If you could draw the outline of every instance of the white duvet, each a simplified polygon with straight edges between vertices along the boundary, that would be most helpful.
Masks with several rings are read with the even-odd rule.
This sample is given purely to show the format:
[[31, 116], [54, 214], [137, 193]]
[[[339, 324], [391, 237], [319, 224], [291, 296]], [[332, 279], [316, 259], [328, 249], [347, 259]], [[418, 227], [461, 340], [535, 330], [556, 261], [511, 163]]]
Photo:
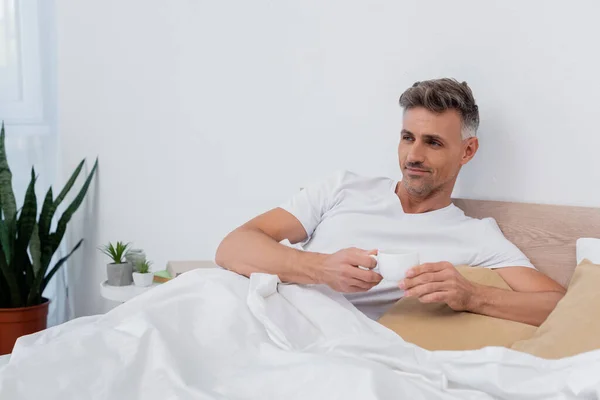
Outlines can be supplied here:
[[600, 350], [553, 362], [502, 348], [463, 352], [430, 352], [405, 342], [391, 331], [364, 316], [341, 296], [325, 288], [280, 284], [275, 276], [256, 273], [249, 279], [221, 269], [192, 271], [141, 295], [104, 315], [83, 318], [19, 339], [9, 363], [0, 369], [0, 400], [35, 399], [308, 399], [537, 399], [598, 398], [600, 394]]

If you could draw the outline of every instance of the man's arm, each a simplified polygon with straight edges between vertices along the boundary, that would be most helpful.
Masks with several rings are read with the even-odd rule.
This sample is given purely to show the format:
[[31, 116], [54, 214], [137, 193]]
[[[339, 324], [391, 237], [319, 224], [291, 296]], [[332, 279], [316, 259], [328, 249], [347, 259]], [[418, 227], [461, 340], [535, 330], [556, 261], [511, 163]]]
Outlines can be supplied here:
[[407, 272], [407, 278], [399, 283], [399, 287], [406, 290], [405, 297], [418, 297], [420, 301], [425, 303], [436, 302], [443, 302], [456, 311], [467, 311], [539, 326], [555, 307], [566, 291], [562, 286], [543, 274], [533, 269], [525, 267], [504, 267], [496, 270], [505, 281], [515, 291], [510, 291], [473, 283], [462, 276], [450, 263], [442, 262], [420, 265]]
[[495, 317], [514, 320], [538, 326], [546, 319], [566, 292], [565, 288], [552, 279], [536, 270], [525, 267], [506, 267], [495, 270], [513, 290], [513, 292], [482, 285], [478, 285], [478, 290], [473, 299], [474, 303], [470, 311]]
[[280, 208], [276, 208], [254, 218], [236, 229], [224, 238], [217, 250], [215, 260], [218, 265], [248, 277], [253, 272], [261, 272], [278, 274], [281, 280], [300, 283], [315, 283], [316, 279], [314, 271], [314, 266], [320, 263], [324, 255], [313, 253], [302, 254], [297, 250], [278, 243], [287, 238], [293, 245], [306, 239], [307, 235], [301, 223], [291, 214]]
[[224, 238], [217, 250], [215, 260], [218, 265], [248, 277], [252, 272], [261, 272], [278, 275], [281, 281], [306, 284], [323, 282], [339, 292], [359, 292], [368, 290], [381, 281], [381, 276], [375, 272], [359, 269], [358, 265], [373, 269], [377, 262], [368, 255], [375, 252], [353, 248], [341, 250], [333, 254], [324, 254], [297, 250], [279, 243], [286, 238], [293, 244], [307, 239], [307, 233], [299, 220], [290, 213], [281, 208], [275, 208], [253, 219], [236, 229]]

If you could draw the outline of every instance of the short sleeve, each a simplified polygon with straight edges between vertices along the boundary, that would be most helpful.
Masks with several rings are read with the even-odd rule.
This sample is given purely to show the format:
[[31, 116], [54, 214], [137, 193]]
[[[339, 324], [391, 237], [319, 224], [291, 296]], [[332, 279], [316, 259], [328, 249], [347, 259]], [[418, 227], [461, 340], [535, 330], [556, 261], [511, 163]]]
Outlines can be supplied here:
[[308, 237], [310, 237], [322, 219], [324, 214], [333, 207], [337, 193], [344, 179], [345, 171], [339, 171], [321, 180], [312, 183], [304, 187], [279, 207], [294, 215], [301, 223], [306, 231]]
[[486, 218], [481, 221], [484, 223], [484, 234], [482, 235], [483, 241], [481, 258], [479, 261], [479, 266], [493, 269], [507, 267], [524, 267], [535, 268], [526, 255], [515, 245], [507, 239], [505, 237], [496, 222], [493, 218]]

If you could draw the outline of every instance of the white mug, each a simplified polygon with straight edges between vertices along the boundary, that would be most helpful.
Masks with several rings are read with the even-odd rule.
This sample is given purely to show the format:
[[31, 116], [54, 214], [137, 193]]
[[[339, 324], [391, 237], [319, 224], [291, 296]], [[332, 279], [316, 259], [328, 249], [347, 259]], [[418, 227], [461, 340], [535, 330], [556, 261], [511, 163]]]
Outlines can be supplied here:
[[419, 256], [417, 252], [411, 250], [393, 249], [387, 250], [378, 250], [378, 255], [370, 255], [377, 260], [377, 266], [380, 274], [384, 280], [397, 282], [405, 278], [407, 271], [411, 268], [420, 264], [419, 260]]

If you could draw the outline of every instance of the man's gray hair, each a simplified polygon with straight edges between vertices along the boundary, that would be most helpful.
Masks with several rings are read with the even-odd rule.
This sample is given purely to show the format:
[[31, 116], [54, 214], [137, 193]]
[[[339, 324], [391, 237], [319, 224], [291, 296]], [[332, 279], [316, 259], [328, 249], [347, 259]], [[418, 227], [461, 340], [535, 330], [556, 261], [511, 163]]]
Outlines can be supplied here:
[[401, 107], [406, 111], [412, 108], [423, 107], [428, 110], [435, 113], [441, 113], [450, 109], [454, 109], [458, 111], [462, 118], [462, 138], [465, 139], [476, 136], [477, 131], [479, 124], [479, 112], [472, 91], [469, 87], [466, 82], [459, 83], [457, 80], [448, 78], [437, 79], [417, 82], [400, 96], [399, 102]]

